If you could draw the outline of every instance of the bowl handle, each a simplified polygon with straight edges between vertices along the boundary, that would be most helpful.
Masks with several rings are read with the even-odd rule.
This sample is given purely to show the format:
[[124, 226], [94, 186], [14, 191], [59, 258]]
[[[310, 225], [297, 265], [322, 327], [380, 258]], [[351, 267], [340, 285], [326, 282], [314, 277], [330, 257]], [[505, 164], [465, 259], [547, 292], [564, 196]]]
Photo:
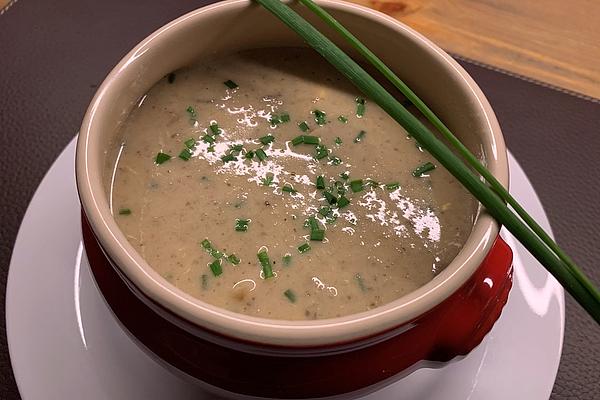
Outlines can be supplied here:
[[475, 348], [492, 328], [500, 316], [502, 309], [507, 302], [512, 283], [512, 261], [513, 257], [511, 249], [499, 235], [492, 248], [480, 267], [469, 281], [454, 295], [444, 303], [439, 315], [443, 315], [438, 327], [437, 336], [430, 360], [439, 361], [447, 361], [459, 355], [465, 355]]

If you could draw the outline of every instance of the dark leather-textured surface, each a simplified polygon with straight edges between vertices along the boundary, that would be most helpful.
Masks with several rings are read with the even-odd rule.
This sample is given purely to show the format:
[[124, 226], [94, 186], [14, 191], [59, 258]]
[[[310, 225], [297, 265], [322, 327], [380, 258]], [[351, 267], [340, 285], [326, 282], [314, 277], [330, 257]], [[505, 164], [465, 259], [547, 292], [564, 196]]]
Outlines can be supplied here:
[[[145, 36], [171, 19], [202, 5], [204, 1], [116, 0], [63, 0], [56, 2], [37, 0], [20, 0], [0, 17], [0, 212], [0, 369], [0, 400], [20, 399], [11, 371], [6, 341], [4, 314], [5, 289], [10, 256], [19, 225], [34, 191], [55, 158], [74, 135], [97, 85], [125, 53]], [[596, 283], [600, 282], [600, 247], [596, 242], [600, 237], [600, 109], [600, 104], [534, 84], [469, 63], [463, 62], [490, 100], [499, 118], [509, 147], [526, 171], [547, 210], [558, 241], [583, 267]], [[600, 399], [600, 328], [567, 296], [567, 321], [563, 354], [552, 400]]]

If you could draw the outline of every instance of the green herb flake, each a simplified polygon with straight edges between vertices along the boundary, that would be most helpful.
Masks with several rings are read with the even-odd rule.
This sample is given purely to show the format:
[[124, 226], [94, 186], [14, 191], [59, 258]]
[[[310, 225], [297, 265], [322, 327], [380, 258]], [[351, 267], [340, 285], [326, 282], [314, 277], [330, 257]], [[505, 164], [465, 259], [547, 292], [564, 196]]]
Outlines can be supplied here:
[[268, 145], [269, 143], [273, 142], [275, 138], [272, 135], [268, 134], [270, 135], [266, 135], [259, 138], [259, 141], [264, 145]]
[[363, 180], [359, 179], [360, 180], [354, 180], [350, 182], [350, 186], [352, 191], [355, 193], [361, 192], [364, 188], [364, 185]]
[[318, 160], [320, 160], [328, 156], [328, 150], [325, 146], [321, 145], [317, 145], [316, 147], [315, 158]]
[[196, 140], [194, 138], [190, 138], [184, 142], [185, 147], [187, 147], [189, 149], [193, 149], [196, 145]]
[[290, 117], [288, 113], [284, 113], [280, 115], [280, 120], [282, 123], [286, 123], [290, 121]]
[[366, 134], [366, 132], [362, 130], [361, 130], [355, 138], [354, 141], [354, 143], [358, 143], [362, 141], [364, 138]]
[[251, 150], [249, 151], [245, 154], [245, 158], [247, 159], [251, 159], [253, 158], [255, 154], [254, 151]]
[[332, 205], [334, 204], [338, 201], [336, 197], [334, 195], [327, 191], [324, 191], [323, 194], [328, 203]]
[[269, 123], [272, 125], [277, 125], [281, 123], [281, 120], [279, 116], [275, 115], [274, 115], [269, 119]]
[[386, 189], [390, 191], [394, 191], [400, 188], [400, 186], [399, 182], [393, 182], [385, 185]]
[[339, 115], [337, 119], [341, 122], [345, 124], [346, 123], [348, 122], [348, 118], [343, 115]]
[[298, 251], [302, 254], [305, 253], [311, 249], [311, 246], [307, 243], [305, 243], [297, 247]]
[[329, 159], [332, 165], [333, 165], [337, 166], [342, 164], [342, 159], [336, 156], [332, 156], [334, 157], [330, 157]]
[[239, 265], [241, 261], [235, 254], [232, 254], [228, 256], [227, 259], [232, 265]]
[[293, 194], [297, 193], [297, 189], [296, 191], [292, 186], [288, 185], [286, 185], [282, 187], [282, 192], [284, 192], [288, 193]]
[[325, 184], [324, 177], [322, 176], [318, 176], [316, 180], [316, 188], [321, 190], [324, 189], [325, 189]]
[[420, 177], [429, 172], [435, 169], [436, 167], [433, 163], [429, 162], [426, 162], [415, 169], [411, 174], [415, 177]]
[[221, 252], [216, 249], [208, 239], [204, 239], [201, 243], [201, 245], [205, 250], [207, 252], [214, 258], [216, 259], [220, 259], [223, 255]]
[[274, 275], [272, 269], [272, 267], [271, 262], [267, 253], [268, 252], [264, 250], [257, 253], [257, 257], [262, 267], [263, 274], [265, 279], [272, 278]]
[[266, 175], [265, 178], [262, 179], [262, 184], [265, 186], [269, 186], [273, 183], [274, 175], [270, 173]]
[[248, 230], [248, 226], [250, 222], [250, 220], [248, 219], [236, 219], [235, 227], [235, 231], [241, 232], [245, 232]]
[[366, 101], [364, 98], [358, 97], [357, 97], [355, 101], [356, 101], [356, 115], [358, 118], [362, 118], [364, 115], [366, 107]]
[[315, 122], [320, 126], [324, 125], [327, 121], [326, 120], [326, 114], [324, 111], [318, 110], [314, 110], [313, 113]]
[[367, 288], [362, 277], [358, 272], [354, 277], [357, 282], [358, 285], [361, 290], [361, 291], [366, 292], [367, 290]]
[[214, 122], [209, 125], [209, 128], [213, 135], [217, 135], [221, 133], [221, 131], [219, 127], [218, 123]]
[[291, 303], [295, 303], [296, 301], [296, 296], [294, 292], [290, 289], [286, 289], [283, 294]]
[[337, 201], [337, 205], [340, 209], [345, 207], [350, 204], [350, 202], [345, 196], [341, 196]]
[[302, 137], [304, 145], [305, 144], [313, 145], [317, 145], [320, 143], [320, 139], [318, 136], [304, 135]]
[[120, 208], [118, 212], [119, 215], [128, 215], [132, 214], [132, 213], [131, 209], [127, 208]]
[[221, 161], [222, 159], [223, 163], [226, 163], [232, 161], [236, 161], [237, 159], [237, 157], [233, 154], [230, 153], [230, 154], [225, 155], [221, 157]]
[[315, 217], [311, 216], [306, 221], [306, 226], [309, 227], [310, 227], [311, 231], [316, 230], [320, 229], [319, 228], [318, 222]]
[[267, 159], [268, 156], [267, 155], [263, 149], [257, 149], [255, 152], [256, 155], [259, 160], [259, 161], [263, 161]]
[[228, 81], [223, 82], [225, 86], [226, 86], [230, 89], [235, 89], [239, 88], [238, 84], [235, 82], [231, 80], [226, 80]]
[[343, 178], [341, 179], [345, 180], [349, 179], [349, 173], [347, 172], [343, 172], [339, 174], [340, 178]]
[[186, 111], [189, 115], [191, 119], [195, 120], [197, 117], [197, 113], [195, 109], [191, 105], [186, 108]]
[[291, 142], [293, 146], [296, 146], [300, 144], [304, 143], [304, 136], [302, 135], [295, 137]]
[[205, 143], [212, 144], [215, 142], [215, 138], [213, 136], [206, 134], [201, 138]]
[[209, 264], [209, 268], [210, 268], [212, 272], [215, 277], [221, 275], [223, 271], [222, 268], [221, 261], [220, 259], [216, 259], [216, 260]]
[[299, 129], [303, 132], [307, 132], [309, 129], [309, 127], [306, 121], [304, 121], [298, 124]]
[[316, 230], [311, 230], [310, 236], [310, 240], [315, 241], [323, 241], [323, 240], [325, 236], [325, 230], [321, 229], [314, 229]]
[[282, 258], [283, 265], [285, 266], [289, 266], [291, 263], [292, 259], [292, 255], [290, 253], [286, 253]]
[[215, 152], [215, 148], [214, 145], [211, 144], [207, 149], [207, 152]]
[[182, 150], [178, 156], [181, 159], [185, 161], [189, 161], [192, 156], [192, 152], [187, 148], [186, 148]]
[[158, 165], [160, 165], [169, 160], [173, 157], [172, 156], [168, 154], [161, 152], [160, 152], [156, 155], [155, 159], [155, 163]]
[[327, 206], [323, 206], [325, 207], [321, 207], [321, 209], [317, 212], [324, 217], [326, 217], [330, 214], [331, 210], [331, 207]]
[[340, 137], [336, 137], [335, 140], [335, 144], [337, 145], [341, 145], [343, 142], [341, 138]]

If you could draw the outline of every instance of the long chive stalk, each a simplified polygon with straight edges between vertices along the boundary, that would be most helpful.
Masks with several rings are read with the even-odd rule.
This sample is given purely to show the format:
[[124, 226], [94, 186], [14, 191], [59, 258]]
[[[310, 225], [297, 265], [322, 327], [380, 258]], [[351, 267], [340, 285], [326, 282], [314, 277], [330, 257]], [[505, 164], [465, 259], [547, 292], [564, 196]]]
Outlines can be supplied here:
[[545, 244], [517, 215], [513, 213], [495, 191], [482, 181], [442, 142], [375, 80], [362, 68], [338, 47], [289, 7], [278, 0], [255, 0], [298, 34], [312, 47], [345, 76], [360, 90], [376, 103], [401, 125], [479, 200], [499, 223], [503, 224], [563, 286], [598, 323], [600, 323], [600, 297], [586, 288], [578, 277]]
[[489, 184], [500, 197], [511, 206], [522, 219], [559, 258], [594, 296], [600, 298], [600, 292], [575, 263], [513, 197], [508, 191], [479, 160], [450, 130], [432, 110], [378, 57], [329, 13], [311, 0], [298, 0], [305, 6], [319, 17], [329, 26], [335, 30], [365, 58], [372, 65], [386, 77], [429, 121], [446, 139], [458, 152]]

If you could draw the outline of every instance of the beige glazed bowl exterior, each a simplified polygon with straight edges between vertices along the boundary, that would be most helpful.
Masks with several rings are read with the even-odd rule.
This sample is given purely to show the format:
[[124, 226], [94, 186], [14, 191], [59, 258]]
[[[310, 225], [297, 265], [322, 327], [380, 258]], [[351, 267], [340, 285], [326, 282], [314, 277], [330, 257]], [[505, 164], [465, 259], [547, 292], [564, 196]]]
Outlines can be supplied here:
[[[84, 117], [77, 146], [76, 169], [77, 184], [84, 214], [99, 244], [116, 269], [143, 295], [162, 308], [193, 325], [230, 338], [268, 345], [289, 347], [324, 346], [370, 337], [390, 330], [423, 315], [454, 293], [474, 274], [490, 250], [499, 232], [499, 225], [485, 212], [481, 212], [468, 241], [453, 262], [429, 283], [396, 301], [366, 312], [340, 318], [312, 321], [289, 321], [264, 319], [237, 314], [200, 301], [179, 290], [156, 273], [134, 249], [119, 229], [110, 212], [108, 198], [103, 181], [104, 158], [110, 141], [138, 99], [157, 81], [170, 72], [204, 57], [246, 49], [274, 46], [303, 46], [302, 41], [290, 30], [258, 5], [246, 0], [229, 0], [194, 11], [161, 28], [136, 46], [111, 72], [100, 87]], [[322, 0], [318, 4], [326, 8], [378, 55], [426, 101], [471, 150], [483, 156], [488, 167], [502, 184], [508, 185], [508, 168], [505, 146], [497, 121], [484, 95], [467, 73], [448, 55], [424, 37], [402, 24], [380, 13], [344, 1]], [[318, 26], [322, 26], [299, 5], [293, 4], [294, 8]], [[347, 46], [338, 39], [337, 44], [348, 51]]]

